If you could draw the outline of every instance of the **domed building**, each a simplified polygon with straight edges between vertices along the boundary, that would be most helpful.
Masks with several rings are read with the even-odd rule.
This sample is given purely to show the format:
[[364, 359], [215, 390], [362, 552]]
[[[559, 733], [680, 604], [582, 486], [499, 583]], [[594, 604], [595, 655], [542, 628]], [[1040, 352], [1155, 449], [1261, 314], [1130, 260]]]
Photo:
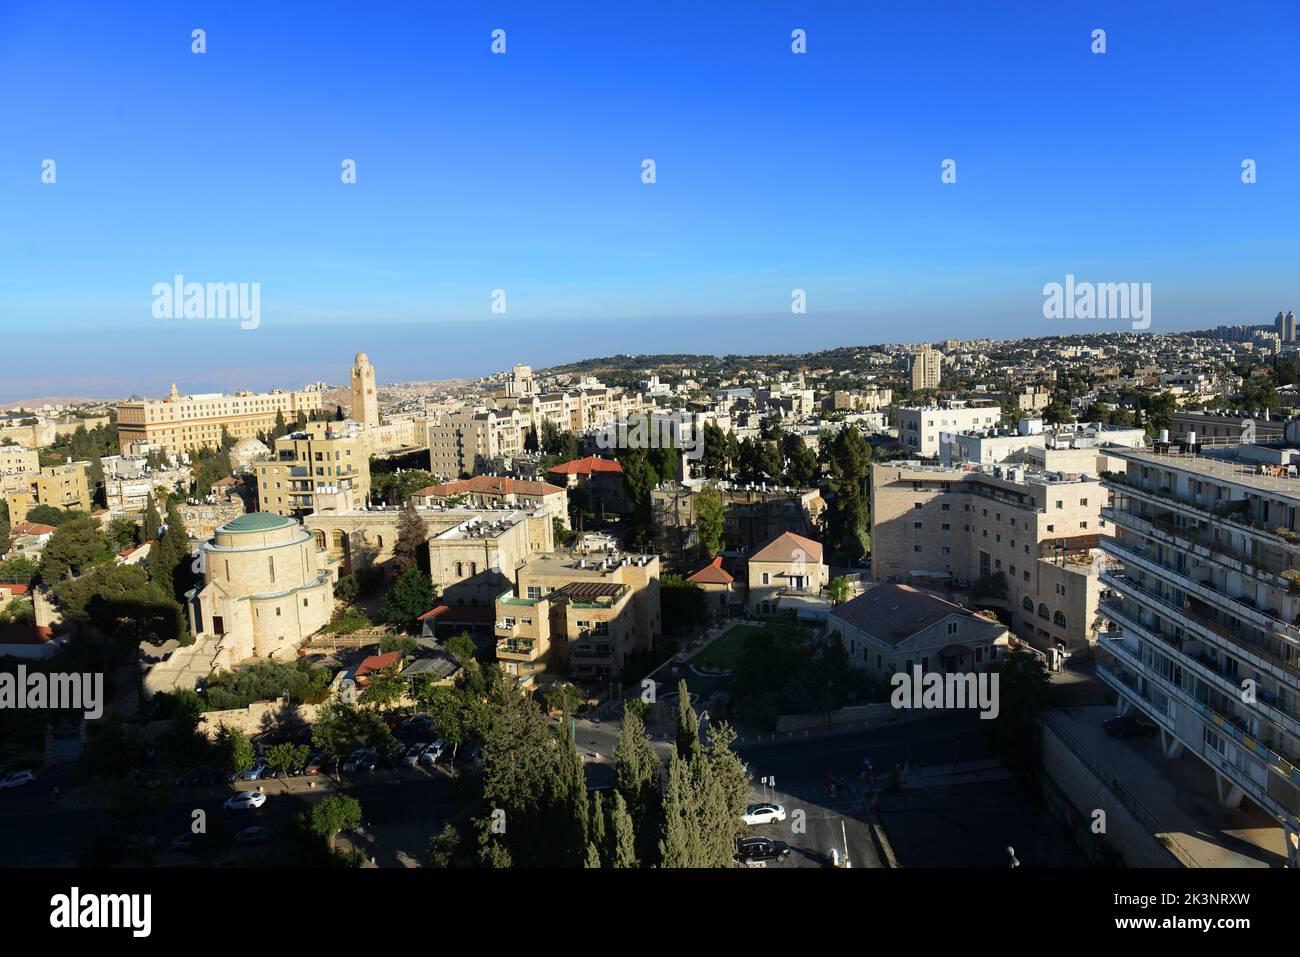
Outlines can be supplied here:
[[299, 644], [329, 621], [333, 610], [333, 585], [337, 572], [324, 550], [318, 548], [314, 536], [295, 519], [256, 511], [238, 517], [217, 528], [212, 539], [200, 546], [201, 585], [187, 594], [187, 605], [192, 633], [201, 641], [217, 641], [212, 667], [228, 669], [248, 658], [293, 657]]
[[271, 455], [271, 450], [257, 438], [249, 436], [239, 440], [230, 450], [229, 457], [233, 468], [237, 471], [244, 471], [253, 460]]

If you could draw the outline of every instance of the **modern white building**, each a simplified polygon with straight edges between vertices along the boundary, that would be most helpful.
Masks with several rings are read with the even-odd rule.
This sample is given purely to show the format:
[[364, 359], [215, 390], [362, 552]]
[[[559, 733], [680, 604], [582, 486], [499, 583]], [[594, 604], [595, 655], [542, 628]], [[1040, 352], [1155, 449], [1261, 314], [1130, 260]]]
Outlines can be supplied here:
[[1114, 525], [1120, 537], [1102, 539], [1102, 547], [1123, 565], [1103, 571], [1102, 613], [1118, 627], [1099, 641], [1098, 675], [1118, 693], [1122, 713], [1137, 709], [1159, 726], [1165, 756], [1173, 759], [1188, 751], [1213, 769], [1222, 803], [1234, 808], [1246, 797], [1274, 817], [1285, 829], [1289, 865], [1300, 866], [1300, 623], [1300, 479], [1285, 476], [1300, 450], [1279, 446], [1229, 447], [1206, 457], [1177, 450], [1114, 452], [1127, 466], [1106, 481], [1114, 497], [1103, 513]]

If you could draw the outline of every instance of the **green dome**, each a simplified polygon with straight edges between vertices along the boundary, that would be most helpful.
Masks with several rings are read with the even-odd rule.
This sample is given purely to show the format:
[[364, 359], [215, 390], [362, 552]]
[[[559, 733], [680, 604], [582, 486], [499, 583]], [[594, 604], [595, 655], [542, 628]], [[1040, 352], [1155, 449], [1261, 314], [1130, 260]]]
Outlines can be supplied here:
[[232, 520], [221, 527], [222, 532], [263, 532], [294, 524], [293, 519], [270, 513], [256, 512], [242, 515]]

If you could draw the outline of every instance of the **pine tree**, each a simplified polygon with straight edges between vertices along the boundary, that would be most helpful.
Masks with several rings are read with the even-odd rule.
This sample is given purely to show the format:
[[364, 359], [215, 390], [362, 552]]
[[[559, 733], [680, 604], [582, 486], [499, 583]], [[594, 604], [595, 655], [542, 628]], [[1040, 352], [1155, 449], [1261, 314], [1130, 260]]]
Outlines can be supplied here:
[[587, 846], [586, 857], [584, 865], [585, 868], [601, 868], [602, 865], [597, 845], [590, 842]]
[[610, 813], [608, 833], [609, 850], [608, 855], [610, 866], [617, 868], [634, 868], [639, 865], [636, 849], [636, 838], [632, 817], [629, 815], [627, 805], [621, 793], [615, 791]]
[[682, 758], [690, 760], [700, 750], [698, 722], [692, 706], [686, 679], [680, 679], [678, 689], [678, 710], [676, 730], [676, 744], [677, 752]]

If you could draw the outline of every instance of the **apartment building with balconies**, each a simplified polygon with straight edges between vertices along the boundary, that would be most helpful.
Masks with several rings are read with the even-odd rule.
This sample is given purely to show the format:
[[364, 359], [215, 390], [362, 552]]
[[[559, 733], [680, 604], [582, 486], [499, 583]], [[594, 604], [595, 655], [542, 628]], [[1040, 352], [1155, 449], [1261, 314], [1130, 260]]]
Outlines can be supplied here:
[[276, 439], [273, 457], [252, 463], [257, 482], [259, 506], [262, 511], [288, 517], [348, 512], [367, 503], [370, 490], [369, 446], [364, 433], [355, 422], [309, 422], [303, 431]]
[[502, 670], [522, 683], [531, 683], [544, 674], [569, 676], [572, 680], [594, 684], [618, 680], [630, 654], [651, 649], [660, 632], [659, 558], [652, 555], [610, 555], [600, 560], [556, 553], [533, 556], [517, 569], [515, 587], [496, 598], [496, 652]]
[[1300, 480], [1280, 473], [1300, 457], [1300, 450], [1279, 446], [1231, 447], [1200, 456], [1177, 446], [1119, 453], [1126, 469], [1106, 476], [1114, 499], [1104, 513], [1117, 530], [1102, 546], [1120, 565], [1104, 571], [1101, 611], [1116, 626], [1099, 641], [1098, 675], [1117, 692], [1122, 712], [1136, 708], [1158, 725], [1167, 758], [1189, 751], [1211, 767], [1222, 803], [1233, 808], [1247, 797], [1283, 824], [1290, 866], [1300, 866]]

